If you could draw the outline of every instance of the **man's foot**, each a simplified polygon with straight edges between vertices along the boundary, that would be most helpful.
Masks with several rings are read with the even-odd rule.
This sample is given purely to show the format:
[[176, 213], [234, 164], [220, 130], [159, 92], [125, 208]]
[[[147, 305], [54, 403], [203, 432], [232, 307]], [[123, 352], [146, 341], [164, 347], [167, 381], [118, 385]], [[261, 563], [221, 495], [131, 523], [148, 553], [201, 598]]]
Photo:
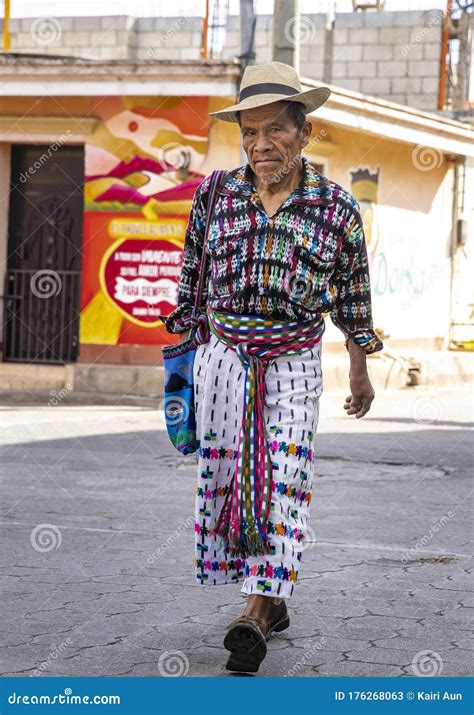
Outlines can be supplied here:
[[260, 664], [265, 657], [267, 651], [266, 642], [273, 631], [279, 632], [288, 628], [290, 623], [285, 600], [259, 596], [250, 596], [244, 613], [228, 625], [224, 641], [224, 647], [231, 652], [226, 667], [229, 670], [241, 672], [257, 672]]

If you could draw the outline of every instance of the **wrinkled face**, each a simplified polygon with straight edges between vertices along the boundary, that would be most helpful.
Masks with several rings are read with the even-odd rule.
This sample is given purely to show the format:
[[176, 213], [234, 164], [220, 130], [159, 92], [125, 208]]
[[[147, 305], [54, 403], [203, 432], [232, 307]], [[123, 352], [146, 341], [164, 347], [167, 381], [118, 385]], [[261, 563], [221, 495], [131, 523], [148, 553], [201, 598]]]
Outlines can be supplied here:
[[284, 100], [264, 106], [240, 111], [242, 144], [252, 170], [258, 179], [271, 183], [277, 181], [296, 165], [295, 159], [307, 144], [311, 135], [311, 123], [307, 121], [301, 130], [297, 128], [287, 110], [288, 103]]

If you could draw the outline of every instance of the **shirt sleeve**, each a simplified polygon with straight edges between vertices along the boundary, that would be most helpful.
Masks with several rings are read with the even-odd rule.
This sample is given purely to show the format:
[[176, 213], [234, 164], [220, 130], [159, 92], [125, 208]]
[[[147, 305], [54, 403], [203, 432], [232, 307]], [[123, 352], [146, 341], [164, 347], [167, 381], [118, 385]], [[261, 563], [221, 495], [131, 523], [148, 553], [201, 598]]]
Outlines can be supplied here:
[[[168, 333], [183, 333], [191, 327], [191, 316], [194, 306], [198, 287], [200, 263], [202, 254], [203, 240], [205, 228], [208, 192], [212, 175], [211, 173], [201, 183], [196, 190], [193, 199], [186, 230], [183, 251], [183, 257], [178, 289], [177, 306], [175, 310], [162, 320]], [[204, 268], [206, 272], [202, 287], [200, 306], [204, 306], [207, 301], [208, 292], [207, 288], [208, 278], [208, 262], [206, 259]]]
[[374, 353], [383, 349], [383, 342], [373, 329], [371, 291], [368, 258], [363, 225], [358, 203], [355, 198], [351, 196], [351, 202], [346, 213], [341, 250], [337, 259], [335, 273], [333, 278], [336, 296], [330, 315], [333, 322], [343, 333], [345, 337], [345, 346], [348, 350], [348, 342], [350, 338], [368, 354]]

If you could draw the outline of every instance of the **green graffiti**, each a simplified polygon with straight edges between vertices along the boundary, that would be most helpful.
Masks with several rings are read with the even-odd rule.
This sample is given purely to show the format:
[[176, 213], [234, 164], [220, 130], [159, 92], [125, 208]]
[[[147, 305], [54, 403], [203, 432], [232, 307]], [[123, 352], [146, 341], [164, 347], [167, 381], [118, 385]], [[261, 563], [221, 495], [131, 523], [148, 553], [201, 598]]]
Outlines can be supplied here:
[[408, 266], [390, 266], [390, 265], [384, 253], [380, 252], [376, 256], [373, 262], [373, 290], [375, 295], [407, 295], [418, 297], [422, 295], [429, 285], [433, 282], [433, 278], [438, 275], [440, 270], [439, 266], [430, 266], [431, 270], [427, 271], [425, 267], [418, 269], [413, 268], [414, 257], [412, 256]]

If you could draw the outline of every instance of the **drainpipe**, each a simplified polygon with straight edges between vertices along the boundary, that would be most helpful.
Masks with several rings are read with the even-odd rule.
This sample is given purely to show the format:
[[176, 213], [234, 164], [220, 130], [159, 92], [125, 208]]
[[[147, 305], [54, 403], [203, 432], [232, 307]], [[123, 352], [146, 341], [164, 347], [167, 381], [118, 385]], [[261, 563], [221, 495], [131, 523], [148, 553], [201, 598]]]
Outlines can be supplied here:
[[3, 52], [9, 52], [10, 48], [10, 35], [9, 30], [10, 8], [10, 0], [5, 0], [4, 5], [3, 31]]
[[205, 5], [205, 14], [203, 19], [202, 28], [201, 51], [201, 60], [204, 61], [208, 58], [208, 40], [209, 18], [209, 0], [206, 0]]
[[453, 329], [457, 322], [453, 318], [453, 313], [455, 302], [455, 287], [456, 263], [458, 251], [466, 245], [468, 230], [468, 223], [464, 215], [465, 203], [466, 157], [457, 156], [452, 158], [454, 165], [452, 216], [452, 225], [450, 254], [451, 264], [450, 287], [450, 299], [449, 328], [446, 349], [455, 349], [461, 346], [454, 341]]
[[442, 43], [441, 46], [440, 69], [438, 95], [438, 99], [437, 110], [443, 110], [446, 102], [446, 83], [447, 67], [446, 63], [448, 50], [452, 10], [452, 0], [447, 0], [447, 7], [443, 17]]

